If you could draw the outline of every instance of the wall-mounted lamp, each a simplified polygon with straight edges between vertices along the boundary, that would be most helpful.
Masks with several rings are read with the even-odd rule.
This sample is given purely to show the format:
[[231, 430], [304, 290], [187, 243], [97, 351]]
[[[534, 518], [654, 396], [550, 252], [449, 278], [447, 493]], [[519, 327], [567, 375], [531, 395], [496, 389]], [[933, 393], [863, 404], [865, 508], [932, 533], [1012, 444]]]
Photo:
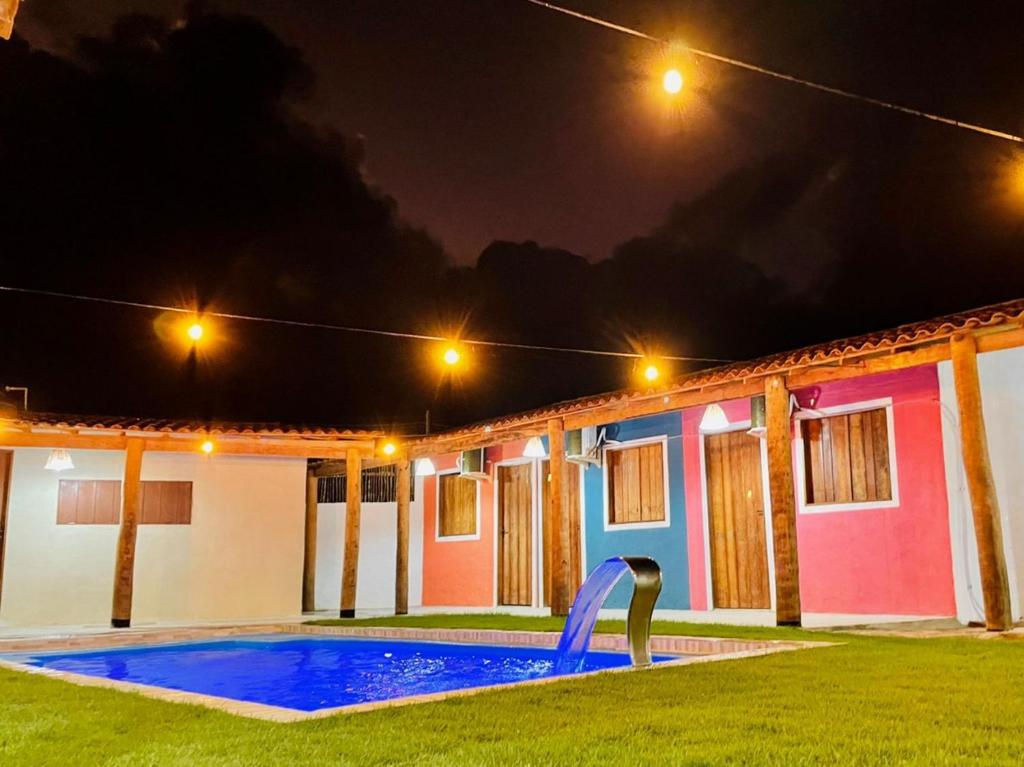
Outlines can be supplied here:
[[74, 465], [69, 453], [66, 449], [52, 449], [44, 466], [44, 469], [58, 472], [73, 469]]
[[523, 451], [523, 457], [530, 458], [545, 458], [547, 455], [542, 439], [539, 437], [535, 436], [528, 439]]
[[705, 432], [719, 432], [727, 430], [730, 425], [729, 421], [723, 409], [716, 403], [711, 403], [705, 410], [700, 423], [700, 431]]
[[423, 458], [415, 461], [415, 476], [420, 477], [434, 476], [436, 473], [436, 469], [431, 459], [427, 458]]

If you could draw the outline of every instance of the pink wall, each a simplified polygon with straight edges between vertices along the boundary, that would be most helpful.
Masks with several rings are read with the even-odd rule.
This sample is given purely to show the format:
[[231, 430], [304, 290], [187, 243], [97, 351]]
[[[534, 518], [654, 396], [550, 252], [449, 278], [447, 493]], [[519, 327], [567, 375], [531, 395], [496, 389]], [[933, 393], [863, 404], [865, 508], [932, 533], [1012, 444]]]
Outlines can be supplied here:
[[[899, 499], [898, 507], [798, 514], [798, 545], [802, 604], [804, 612], [887, 615], [955, 615], [937, 371], [932, 365], [907, 370], [821, 385], [817, 408], [826, 408], [885, 398], [892, 398]], [[707, 609], [703, 519], [698, 426], [704, 408], [684, 410], [683, 418], [691, 587], [693, 609]], [[748, 399], [723, 404], [732, 422], [749, 420]]]
[[[423, 606], [491, 607], [495, 605], [494, 536], [494, 502], [493, 467], [495, 462], [520, 458], [525, 442], [517, 442], [486, 449], [486, 469], [493, 480], [477, 482], [480, 513], [479, 524], [479, 536], [477, 540], [453, 541], [438, 540], [436, 536], [437, 520], [437, 477], [425, 477], [423, 489], [424, 536], [423, 567]], [[432, 459], [439, 473], [456, 467], [457, 454], [450, 454]]]

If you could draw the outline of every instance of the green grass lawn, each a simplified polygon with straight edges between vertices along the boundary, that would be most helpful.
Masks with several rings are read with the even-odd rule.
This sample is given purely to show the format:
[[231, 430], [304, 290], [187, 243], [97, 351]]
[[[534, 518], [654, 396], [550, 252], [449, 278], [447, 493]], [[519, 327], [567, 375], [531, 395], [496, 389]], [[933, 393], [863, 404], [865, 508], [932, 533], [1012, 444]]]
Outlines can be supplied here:
[[[82, 687], [14, 672], [0, 671], [0, 765], [67, 765], [456, 764], [617, 765], [1024, 764], [1024, 643], [995, 639], [907, 639], [824, 634], [793, 629], [764, 629], [656, 623], [654, 632], [747, 637], [830, 639], [844, 645], [763, 657], [633, 673], [605, 675], [433, 703], [292, 724], [277, 724], [239, 718], [204, 708], [167, 703], [113, 691]], [[493, 616], [431, 616], [346, 623], [558, 630], [560, 619]], [[600, 630], [622, 630], [622, 623], [608, 622]]]

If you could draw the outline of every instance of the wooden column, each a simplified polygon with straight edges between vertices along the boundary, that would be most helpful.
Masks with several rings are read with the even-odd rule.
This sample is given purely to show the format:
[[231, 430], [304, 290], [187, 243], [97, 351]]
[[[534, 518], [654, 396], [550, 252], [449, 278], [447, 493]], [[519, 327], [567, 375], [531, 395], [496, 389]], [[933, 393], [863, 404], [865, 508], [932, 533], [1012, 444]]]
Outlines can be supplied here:
[[396, 498], [397, 514], [396, 537], [396, 571], [395, 594], [395, 615], [408, 614], [409, 563], [409, 539], [411, 480], [410, 461], [408, 457], [403, 457], [396, 463]]
[[115, 628], [129, 627], [131, 622], [133, 583], [137, 530], [141, 501], [141, 466], [144, 447], [143, 439], [129, 438], [126, 443], [120, 526], [115, 563], [115, 572], [113, 590], [111, 626]]
[[561, 419], [550, 419], [547, 425], [549, 445], [549, 469], [551, 477], [549, 485], [550, 504], [551, 588], [550, 608], [553, 615], [567, 615], [571, 606], [572, 591], [570, 585], [569, 505], [566, 498], [567, 468], [565, 458], [564, 425]]
[[975, 338], [969, 334], [955, 334], [949, 342], [960, 421], [961, 448], [971, 503], [978, 553], [985, 609], [986, 628], [991, 631], [1002, 631], [1011, 628], [1011, 613], [1007, 572], [1003, 542], [1000, 512], [990, 462], [977, 363], [977, 348]]
[[782, 376], [770, 376], [765, 383], [766, 407], [767, 449], [775, 573], [776, 607], [776, 620], [778, 625], [801, 625], [801, 615], [794, 484], [790, 408], [790, 394]]
[[315, 612], [316, 547], [317, 543], [318, 496], [318, 479], [313, 470], [309, 468], [307, 475], [305, 502], [304, 546], [304, 561], [302, 591], [302, 612]]
[[346, 515], [340, 613], [341, 618], [355, 618], [355, 608], [357, 587], [361, 502], [361, 459], [359, 449], [348, 449], [346, 456]]

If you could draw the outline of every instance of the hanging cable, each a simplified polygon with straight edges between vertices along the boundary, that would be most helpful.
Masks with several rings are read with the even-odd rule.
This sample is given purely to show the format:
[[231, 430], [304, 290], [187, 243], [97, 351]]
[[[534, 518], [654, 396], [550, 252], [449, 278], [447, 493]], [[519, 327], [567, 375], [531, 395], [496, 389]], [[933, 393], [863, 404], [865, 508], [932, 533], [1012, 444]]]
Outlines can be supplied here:
[[[1018, 143], [1024, 143], [1024, 137], [920, 110], [815, 82], [707, 51], [685, 46], [685, 50], [694, 55], [823, 92], [955, 127]], [[576, 11], [542, 0], [526, 0], [526, 2], [594, 24], [614, 31], [661, 44], [668, 44], [670, 41], [647, 34], [641, 31]]]
[[[325, 323], [301, 321], [213, 311], [198, 312], [192, 309], [150, 303], [10, 286], [0, 286], [0, 292], [6, 292], [112, 305], [149, 310], [192, 315], [201, 314], [208, 317], [341, 332], [381, 336], [404, 339], [434, 342], [443, 342], [455, 340], [461, 345], [525, 350], [637, 359], [642, 359], [645, 355], [639, 353], [526, 344], [458, 338], [453, 339], [435, 335], [348, 326]], [[735, 360], [702, 357], [657, 355], [659, 359], [690, 362], [729, 363]]]

